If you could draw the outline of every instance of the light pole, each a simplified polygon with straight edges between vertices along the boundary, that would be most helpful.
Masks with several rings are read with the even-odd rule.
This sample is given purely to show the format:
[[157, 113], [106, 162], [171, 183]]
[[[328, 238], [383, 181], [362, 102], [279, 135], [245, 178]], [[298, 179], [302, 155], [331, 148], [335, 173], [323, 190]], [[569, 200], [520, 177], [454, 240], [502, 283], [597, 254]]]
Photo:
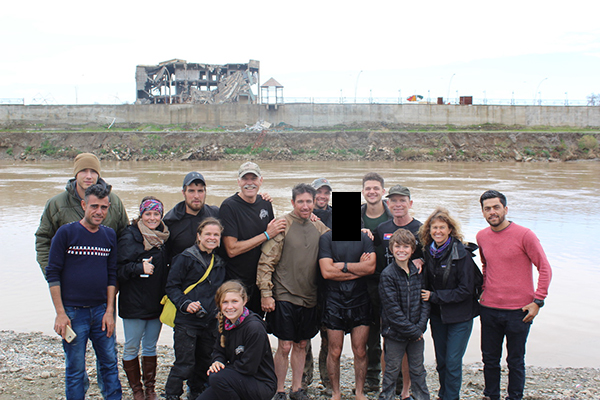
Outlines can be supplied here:
[[449, 97], [450, 89], [453, 77], [457, 74], [455, 73], [454, 72], [449, 81], [449, 82], [447, 94], [447, 101], [449, 101]]
[[541, 85], [544, 81], [548, 79], [547, 77], [541, 80], [537, 86], [537, 87], [534, 93], [534, 99], [533, 103], [535, 106], [535, 102], [537, 97], [538, 91]]
[[358, 74], [356, 79], [355, 86], [355, 91], [354, 102], [356, 105], [357, 99], [357, 89], [359, 78], [363, 70], [361, 70]]

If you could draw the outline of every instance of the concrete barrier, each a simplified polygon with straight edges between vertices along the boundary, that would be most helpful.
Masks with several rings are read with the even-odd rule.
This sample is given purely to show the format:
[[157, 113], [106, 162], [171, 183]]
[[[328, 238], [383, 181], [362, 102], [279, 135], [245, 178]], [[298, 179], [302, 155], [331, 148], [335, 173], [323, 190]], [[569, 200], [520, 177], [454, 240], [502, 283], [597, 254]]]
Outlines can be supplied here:
[[515, 106], [475, 105], [471, 106], [426, 104], [310, 104], [301, 103], [280, 105], [277, 109], [267, 109], [265, 105], [237, 104], [191, 105], [186, 104], [168, 105], [54, 105], [41, 106], [0, 105], [0, 125], [7, 127], [14, 125], [99, 125], [122, 124], [197, 125], [209, 128], [219, 127], [240, 128], [262, 119], [275, 124], [284, 123], [299, 128], [375, 123], [429, 125], [450, 125], [465, 126], [487, 124], [562, 127], [600, 127], [600, 107], [592, 106]]

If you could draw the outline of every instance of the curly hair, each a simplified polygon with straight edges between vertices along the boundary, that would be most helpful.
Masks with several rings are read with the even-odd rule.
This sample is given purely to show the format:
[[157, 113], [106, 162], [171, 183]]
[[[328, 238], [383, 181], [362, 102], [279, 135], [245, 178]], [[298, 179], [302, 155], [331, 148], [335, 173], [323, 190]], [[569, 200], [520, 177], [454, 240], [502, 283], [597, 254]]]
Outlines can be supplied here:
[[450, 236], [462, 242], [464, 238], [460, 228], [460, 223], [456, 219], [452, 217], [447, 209], [442, 207], [437, 207], [431, 215], [427, 219], [424, 224], [420, 227], [419, 232], [420, 241], [422, 245], [423, 249], [427, 249], [433, 241], [430, 231], [434, 221], [441, 221], [447, 224], [450, 229]]
[[225, 348], [225, 336], [223, 335], [224, 329], [224, 322], [225, 318], [221, 311], [221, 304], [224, 298], [227, 293], [235, 293], [239, 294], [245, 304], [247, 302], [248, 298], [247, 292], [244, 286], [240, 281], [236, 280], [229, 280], [221, 285], [217, 290], [215, 296], [215, 301], [219, 310], [217, 315], [218, 323], [218, 329], [220, 336], [220, 343], [221, 347]]

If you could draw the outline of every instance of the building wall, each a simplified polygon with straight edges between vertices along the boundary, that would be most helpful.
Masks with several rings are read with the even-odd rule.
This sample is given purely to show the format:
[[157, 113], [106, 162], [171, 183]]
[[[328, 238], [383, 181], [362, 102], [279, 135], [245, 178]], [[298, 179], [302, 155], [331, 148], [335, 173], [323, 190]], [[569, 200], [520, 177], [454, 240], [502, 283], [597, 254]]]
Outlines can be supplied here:
[[186, 104], [170, 105], [88, 105], [42, 106], [0, 105], [0, 125], [7, 126], [18, 124], [98, 125], [123, 124], [140, 124], [149, 123], [162, 125], [177, 124], [192, 124], [209, 128], [218, 126], [238, 128], [253, 124], [260, 119], [276, 124], [282, 123], [301, 128], [372, 123], [469, 126], [488, 123], [493, 124], [532, 126], [573, 127], [600, 127], [600, 107], [576, 106], [509, 106], [475, 105], [471, 106], [408, 104], [389, 105], [377, 104], [289, 104], [281, 105], [275, 110], [262, 105], [233, 103], [217, 105], [190, 105]]

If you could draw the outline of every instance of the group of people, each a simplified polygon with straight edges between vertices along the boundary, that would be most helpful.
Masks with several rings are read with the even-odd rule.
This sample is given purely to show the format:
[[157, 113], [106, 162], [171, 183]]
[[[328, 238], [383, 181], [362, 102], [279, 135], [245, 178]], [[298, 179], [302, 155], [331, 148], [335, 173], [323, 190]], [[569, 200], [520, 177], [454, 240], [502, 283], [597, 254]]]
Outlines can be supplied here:
[[[368, 172], [362, 181], [361, 232], [355, 241], [334, 241], [330, 181], [325, 178], [295, 185], [291, 194], [292, 211], [276, 219], [269, 194], [259, 193], [263, 180], [261, 168], [251, 161], [241, 165], [238, 172], [239, 191], [216, 206], [206, 204], [207, 184], [201, 172], [189, 172], [183, 180], [183, 200], [166, 213], [162, 201], [152, 196], [142, 198], [138, 217], [129, 223], [123, 204], [101, 177], [100, 160], [90, 152], [76, 156], [73, 177], [63, 192], [47, 201], [36, 236], [37, 259], [46, 277], [56, 312], [55, 331], [64, 338], [66, 399], [84, 399], [89, 383], [85, 367], [85, 347], [90, 339], [96, 353], [99, 387], [105, 399], [121, 399], [115, 336], [116, 293], [125, 336], [122, 363], [134, 399], [156, 399], [157, 343], [162, 326], [161, 317], [165, 295], [176, 308], [173, 332], [175, 359], [164, 387], [164, 398], [181, 399], [187, 381], [187, 399], [309, 399], [306, 389], [311, 382], [313, 361], [310, 340], [320, 332], [319, 368], [321, 381], [333, 400], [341, 399], [340, 360], [345, 334], [350, 333], [354, 359], [356, 399], [366, 399], [366, 391], [380, 391], [379, 399], [430, 399], [423, 360], [424, 334], [429, 320], [433, 339], [440, 385], [438, 399], [460, 399], [462, 361], [476, 316], [481, 315], [481, 336], [486, 398], [500, 399], [500, 362], [503, 340], [507, 339], [509, 376], [508, 399], [521, 399], [525, 380], [524, 354], [529, 326], [545, 300], [552, 271], [535, 233], [508, 220], [505, 195], [487, 190], [480, 199], [483, 214], [490, 226], [477, 234], [483, 274], [481, 299], [477, 267], [472, 259], [478, 246], [464, 241], [458, 221], [444, 208], [437, 208], [423, 224], [410, 215], [413, 202], [409, 188], [396, 184], [386, 193], [382, 176]], [[268, 333], [278, 338], [277, 350], [272, 354]], [[289, 365], [292, 373], [291, 388], [286, 394], [286, 376]], [[532, 263], [539, 271], [538, 283], [534, 290]]]

